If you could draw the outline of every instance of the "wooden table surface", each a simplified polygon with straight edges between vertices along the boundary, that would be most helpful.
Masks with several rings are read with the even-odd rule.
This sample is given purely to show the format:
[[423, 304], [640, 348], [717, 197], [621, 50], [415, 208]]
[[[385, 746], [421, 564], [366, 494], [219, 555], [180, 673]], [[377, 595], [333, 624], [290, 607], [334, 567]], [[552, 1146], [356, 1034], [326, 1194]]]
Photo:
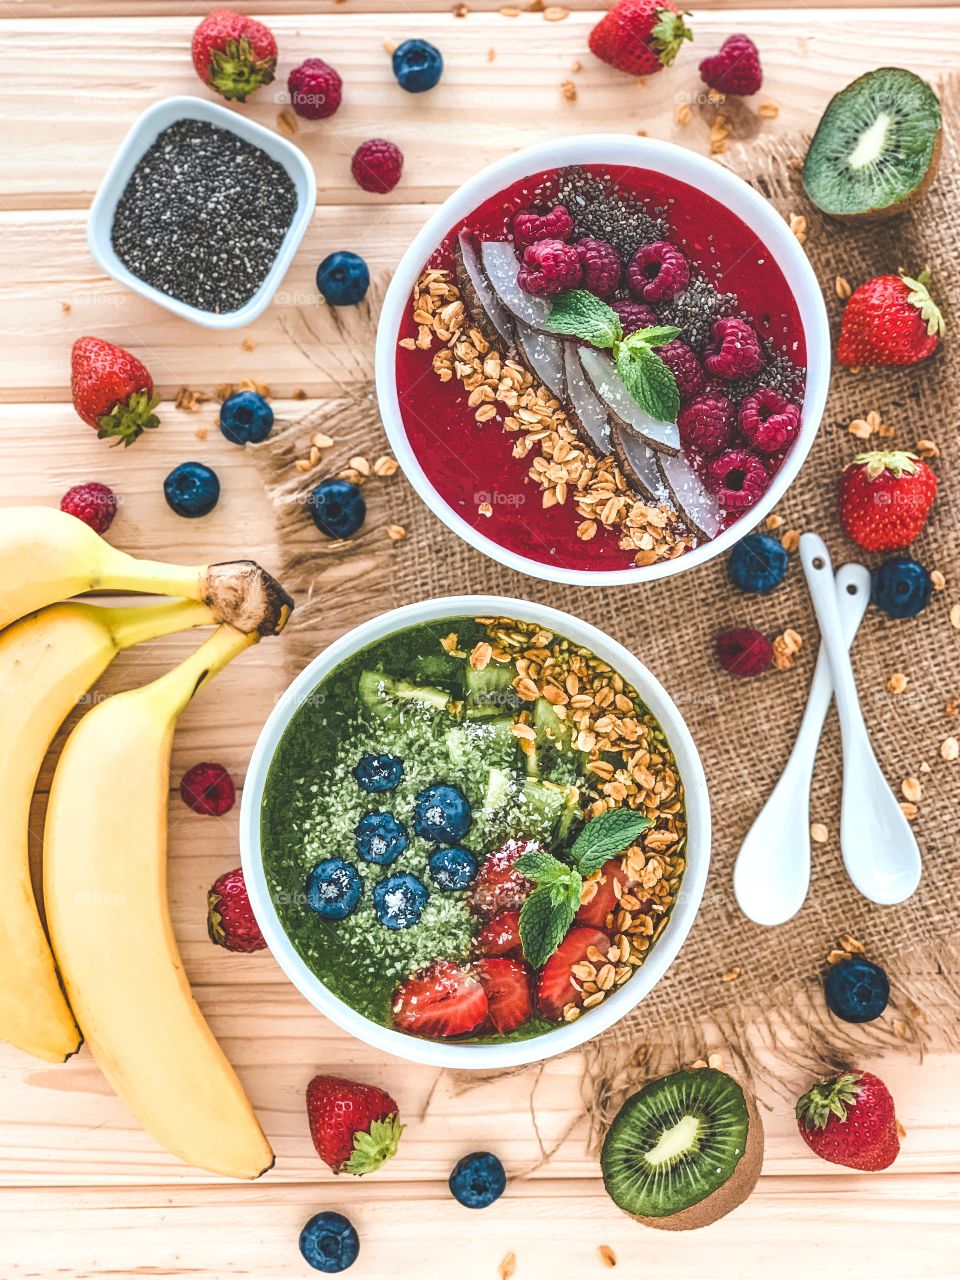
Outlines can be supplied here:
[[[747, 30], [759, 44], [767, 74], [762, 96], [781, 108], [762, 130], [812, 128], [832, 92], [869, 68], [894, 62], [933, 78], [958, 66], [960, 9], [780, 5], [770, 0], [745, 11], [714, 2], [695, 14], [697, 41], [671, 70], [639, 84], [602, 66], [585, 51], [595, 15], [579, 0], [564, 20], [502, 16], [490, 0], [458, 18], [439, 0], [264, 0], [281, 52], [281, 81], [242, 110], [274, 127], [286, 71], [307, 56], [329, 57], [347, 84], [344, 106], [333, 120], [304, 126], [297, 139], [317, 167], [319, 208], [277, 302], [249, 330], [216, 335], [181, 322], [101, 276], [85, 247], [85, 210], [116, 147], [139, 111], [170, 93], [203, 93], [189, 62], [189, 38], [203, 5], [183, 0], [8, 0], [0, 18], [4, 155], [0, 207], [0, 501], [55, 504], [68, 485], [94, 477], [112, 484], [124, 499], [110, 539], [137, 553], [199, 563], [248, 553], [277, 564], [271, 513], [252, 461], [220, 438], [212, 409], [191, 416], [164, 405], [163, 428], [128, 451], [112, 451], [75, 417], [69, 402], [69, 350], [74, 337], [92, 332], [127, 345], [146, 360], [164, 394], [252, 377], [270, 384], [282, 412], [306, 409], [332, 391], [330, 371], [351, 344], [350, 322], [336, 327], [312, 284], [317, 261], [333, 249], [352, 248], [386, 274], [433, 205], [480, 166], [521, 145], [574, 131], [644, 131], [705, 152], [707, 122], [676, 123], [676, 108], [698, 94], [697, 60], [733, 31]], [[171, 885], [175, 929], [199, 1000], [243, 1079], [278, 1155], [276, 1168], [256, 1184], [238, 1185], [185, 1168], [145, 1137], [110, 1091], [86, 1050], [62, 1067], [48, 1067], [0, 1045], [0, 1276], [266, 1276], [307, 1275], [295, 1242], [304, 1218], [323, 1207], [351, 1215], [363, 1239], [356, 1277], [494, 1279], [506, 1254], [516, 1254], [516, 1280], [587, 1279], [604, 1273], [597, 1246], [610, 1245], [623, 1272], [690, 1277], [822, 1273], [837, 1277], [954, 1277], [959, 1273], [960, 1055], [883, 1062], [906, 1133], [901, 1158], [887, 1174], [863, 1176], [826, 1165], [805, 1151], [788, 1106], [768, 1081], [762, 1090], [768, 1150], [758, 1191], [737, 1213], [707, 1231], [676, 1236], [645, 1230], [619, 1214], [603, 1194], [595, 1160], [586, 1150], [577, 1056], [461, 1093], [447, 1076], [380, 1056], [334, 1028], [297, 995], [268, 955], [230, 956], [205, 939], [204, 894], [217, 874], [238, 863], [236, 809], [221, 822], [190, 814], [171, 797]], [[336, 1182], [314, 1156], [304, 1120], [303, 1088], [317, 1069], [358, 1073], [395, 1093], [408, 1126], [399, 1157], [375, 1178]], [[174, 750], [174, 779], [198, 759], [220, 759], [242, 777], [257, 731], [285, 680], [278, 647], [265, 642], [235, 663], [184, 715]], [[512, 1178], [505, 1197], [489, 1212], [466, 1214], [446, 1191], [446, 1176], [458, 1156], [482, 1146], [500, 1153]], [[160, 478], [186, 456], [209, 461], [224, 482], [220, 507], [202, 522], [178, 521], [161, 501]], [[381, 133], [398, 141], [406, 156], [405, 180], [387, 198], [367, 197], [349, 179], [348, 157], [360, 139]], [[442, 86], [426, 96], [405, 95], [393, 81], [384, 44], [418, 34], [436, 41], [447, 60]], [[121, 656], [102, 684], [106, 692], [153, 677], [190, 644], [176, 637]], [[40, 829], [49, 765], [33, 816]]]

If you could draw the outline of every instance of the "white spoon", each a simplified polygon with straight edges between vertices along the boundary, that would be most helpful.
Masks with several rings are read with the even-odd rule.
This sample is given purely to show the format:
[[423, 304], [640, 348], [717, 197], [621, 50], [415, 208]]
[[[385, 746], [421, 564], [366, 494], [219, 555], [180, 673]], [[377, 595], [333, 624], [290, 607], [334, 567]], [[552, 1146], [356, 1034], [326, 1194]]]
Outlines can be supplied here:
[[921, 876], [921, 858], [917, 842], [895, 796], [883, 776], [870, 743], [858, 698], [848, 650], [844, 647], [829, 554], [823, 541], [817, 534], [804, 533], [800, 540], [800, 555], [830, 666], [840, 723], [844, 765], [840, 833], [841, 850], [846, 870], [857, 889], [868, 899], [884, 906], [906, 901], [916, 890]]
[[[821, 644], [804, 714], [790, 755], [777, 784], [744, 839], [734, 868], [734, 891], [741, 911], [756, 923], [767, 926], [778, 925], [793, 917], [804, 903], [809, 887], [811, 855], [810, 838], [810, 787], [819, 740], [833, 694], [833, 685], [826, 649]], [[870, 573], [863, 565], [851, 564], [840, 567], [835, 580], [835, 592], [845, 646], [851, 645], [866, 610], [870, 593]]]

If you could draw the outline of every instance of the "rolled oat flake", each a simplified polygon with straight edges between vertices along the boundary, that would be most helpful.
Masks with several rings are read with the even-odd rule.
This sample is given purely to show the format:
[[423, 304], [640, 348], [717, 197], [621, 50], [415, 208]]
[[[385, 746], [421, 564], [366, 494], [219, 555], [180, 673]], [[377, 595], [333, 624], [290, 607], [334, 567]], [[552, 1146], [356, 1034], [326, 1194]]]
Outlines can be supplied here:
[[219, 314], [238, 310], [256, 293], [273, 264], [298, 207], [295, 185], [286, 170], [263, 150], [223, 128], [204, 121], [182, 119], [165, 129], [139, 161], [116, 207], [112, 229], [112, 245], [122, 263], [141, 280], [168, 295], [201, 310]]

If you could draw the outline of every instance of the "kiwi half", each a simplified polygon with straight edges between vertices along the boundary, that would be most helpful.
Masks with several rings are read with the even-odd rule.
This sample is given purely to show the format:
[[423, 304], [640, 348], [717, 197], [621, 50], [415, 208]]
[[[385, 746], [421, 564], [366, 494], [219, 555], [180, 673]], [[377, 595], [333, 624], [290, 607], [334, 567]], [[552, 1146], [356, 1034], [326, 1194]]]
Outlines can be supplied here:
[[708, 1225], [731, 1211], [746, 1199], [758, 1180], [763, 1154], [763, 1130], [755, 1104], [734, 1078], [712, 1067], [679, 1071], [652, 1081], [626, 1101], [611, 1124], [601, 1150], [601, 1167], [607, 1192], [621, 1209], [646, 1225], [669, 1230], [684, 1230]]
[[942, 124], [940, 102], [930, 85], [909, 70], [882, 67], [855, 80], [830, 101], [810, 145], [803, 167], [803, 184], [807, 195], [824, 214], [846, 221], [883, 220], [903, 212], [924, 195], [935, 175], [940, 153]]

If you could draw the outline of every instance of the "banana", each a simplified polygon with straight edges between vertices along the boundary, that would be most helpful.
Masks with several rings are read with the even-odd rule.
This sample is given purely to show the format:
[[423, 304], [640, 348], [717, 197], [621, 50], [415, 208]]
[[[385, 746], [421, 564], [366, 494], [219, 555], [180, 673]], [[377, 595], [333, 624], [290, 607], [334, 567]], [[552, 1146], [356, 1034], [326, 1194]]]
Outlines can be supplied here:
[[191, 993], [172, 930], [167, 902], [167, 816], [170, 748], [177, 718], [199, 687], [258, 637], [222, 625], [193, 655], [152, 684], [115, 695], [92, 709], [77, 725], [63, 749], [51, 789], [44, 836], [44, 894], [51, 940], [69, 1000], [85, 1039], [106, 1078], [146, 1130], [165, 1147], [191, 1165], [229, 1176], [253, 1179], [273, 1165], [273, 1155], [237, 1077], [215, 1039]]
[[0, 705], [4, 710], [4, 732], [0, 738], [0, 951], [0, 1038], [47, 1061], [60, 1062], [77, 1050], [81, 1038], [60, 986], [34, 897], [29, 864], [28, 837], [31, 797], [43, 759], [59, 726], [120, 650], [143, 640], [215, 621], [207, 608], [196, 601], [173, 601], [162, 605], [130, 608], [106, 608], [76, 603], [53, 605], [21, 620], [0, 633]]
[[115, 589], [185, 597], [207, 603], [219, 621], [231, 623], [240, 631], [273, 634], [281, 630], [293, 605], [291, 599], [269, 575], [251, 560], [203, 567], [174, 565], [137, 559], [114, 548], [80, 520], [55, 508], [17, 507], [0, 510], [0, 628], [44, 606], [90, 590]]

